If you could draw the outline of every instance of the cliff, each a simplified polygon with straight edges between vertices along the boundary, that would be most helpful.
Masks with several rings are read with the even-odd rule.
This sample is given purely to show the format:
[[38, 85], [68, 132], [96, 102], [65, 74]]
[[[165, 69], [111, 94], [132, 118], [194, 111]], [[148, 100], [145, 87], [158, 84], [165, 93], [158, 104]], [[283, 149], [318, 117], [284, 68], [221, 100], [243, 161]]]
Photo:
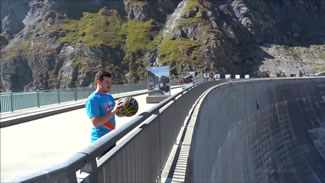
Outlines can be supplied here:
[[87, 86], [93, 83], [95, 74], [98, 69], [105, 69], [111, 71], [116, 83], [135, 82], [146, 79], [147, 67], [155, 65], [170, 65], [172, 75], [176, 75], [184, 71], [195, 70], [203, 72], [208, 72], [249, 74], [256, 76], [280, 75], [289, 70], [299, 70], [306, 74], [325, 72], [325, 3], [321, 0], [305, 0], [301, 1], [281, 0], [261, 0], [257, 1], [247, 0], [158, 0], [154, 1], [144, 0], [112, 0], [100, 1], [86, 0], [82, 1], [48, 0], [1, 0], [1, 18], [2, 22], [0, 38], [1, 44], [1, 78], [3, 90], [19, 91], [27, 90]]

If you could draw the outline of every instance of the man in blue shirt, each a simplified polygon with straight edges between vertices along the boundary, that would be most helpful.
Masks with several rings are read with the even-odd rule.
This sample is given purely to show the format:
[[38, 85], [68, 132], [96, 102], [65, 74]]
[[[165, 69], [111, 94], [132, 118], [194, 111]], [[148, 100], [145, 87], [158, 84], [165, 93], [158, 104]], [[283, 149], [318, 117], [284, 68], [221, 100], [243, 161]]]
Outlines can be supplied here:
[[103, 71], [99, 71], [96, 75], [96, 81], [97, 87], [95, 91], [88, 97], [86, 104], [86, 111], [88, 116], [92, 122], [93, 126], [91, 133], [91, 142], [95, 141], [106, 134], [115, 129], [116, 124], [115, 119], [115, 115], [118, 111], [122, 104], [122, 100], [118, 100], [116, 104], [113, 97], [109, 92], [112, 85], [112, 77], [110, 73]]

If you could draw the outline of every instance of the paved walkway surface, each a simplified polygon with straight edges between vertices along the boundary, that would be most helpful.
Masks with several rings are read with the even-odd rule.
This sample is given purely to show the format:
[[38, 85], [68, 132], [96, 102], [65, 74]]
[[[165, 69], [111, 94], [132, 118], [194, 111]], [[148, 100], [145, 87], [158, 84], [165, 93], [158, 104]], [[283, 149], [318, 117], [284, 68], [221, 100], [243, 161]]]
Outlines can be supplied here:
[[[84, 108], [79, 109], [47, 117], [0, 129], [1, 141], [1, 168], [1, 181], [13, 176], [14, 176], [27, 174], [62, 161], [76, 152], [90, 144], [90, 133], [92, 126], [87, 116]], [[148, 110], [156, 104], [147, 104], [146, 99], [147, 93], [133, 97], [139, 102], [139, 109], [138, 114]], [[54, 110], [49, 106], [48, 108], [22, 110], [18, 116], [16, 112], [16, 117], [32, 114], [32, 110]], [[117, 117], [117, 128], [122, 124], [129, 121], [134, 117]], [[176, 88], [171, 90], [171, 94], [173, 95], [181, 91], [183, 88]], [[80, 104], [84, 103], [86, 101], [80, 101]], [[5, 117], [9, 120], [9, 114]], [[143, 93], [148, 90], [142, 90]], [[121, 96], [113, 95], [115, 97], [119, 97]], [[55, 108], [59, 107], [57, 104]], [[13, 113], [11, 117], [14, 117]]]

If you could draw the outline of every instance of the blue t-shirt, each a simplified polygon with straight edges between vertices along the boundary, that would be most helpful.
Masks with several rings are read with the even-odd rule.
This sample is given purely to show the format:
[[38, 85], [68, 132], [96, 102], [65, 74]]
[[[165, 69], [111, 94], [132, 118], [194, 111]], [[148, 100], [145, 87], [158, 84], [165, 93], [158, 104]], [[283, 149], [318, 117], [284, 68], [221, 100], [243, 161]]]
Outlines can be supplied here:
[[[115, 101], [114, 99], [110, 93], [102, 94], [99, 93], [95, 91], [88, 98], [86, 104], [86, 111], [89, 118], [98, 117], [103, 116], [112, 111], [115, 105]], [[93, 127], [91, 133], [91, 142], [95, 141], [99, 138], [103, 136], [115, 128], [115, 115], [105, 124], [97, 127]]]

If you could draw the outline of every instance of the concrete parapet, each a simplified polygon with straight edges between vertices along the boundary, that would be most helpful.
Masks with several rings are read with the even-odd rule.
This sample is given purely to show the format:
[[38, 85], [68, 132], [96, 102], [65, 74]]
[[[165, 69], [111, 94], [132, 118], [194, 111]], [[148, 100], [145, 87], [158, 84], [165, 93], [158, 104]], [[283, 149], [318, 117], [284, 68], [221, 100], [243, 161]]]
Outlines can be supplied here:
[[286, 79], [247, 81], [232, 82], [227, 84], [222, 84], [210, 91], [203, 101], [197, 118], [188, 161], [186, 181], [191, 182], [325, 182], [325, 83], [325, 78], [310, 78], [308, 79]]

